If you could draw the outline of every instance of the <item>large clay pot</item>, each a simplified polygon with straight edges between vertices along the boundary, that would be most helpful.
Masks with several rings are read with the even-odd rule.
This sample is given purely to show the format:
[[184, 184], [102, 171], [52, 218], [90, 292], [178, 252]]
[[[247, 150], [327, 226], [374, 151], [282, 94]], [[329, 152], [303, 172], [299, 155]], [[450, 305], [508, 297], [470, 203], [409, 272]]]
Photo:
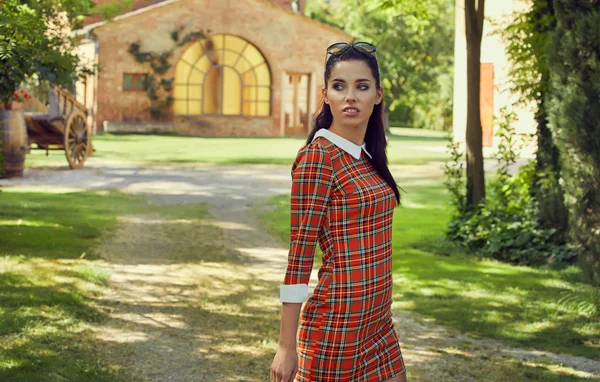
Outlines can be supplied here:
[[0, 171], [0, 177], [6, 178], [19, 177], [23, 176], [25, 158], [27, 151], [28, 141], [27, 132], [23, 110], [23, 103], [11, 102], [0, 107], [0, 124], [2, 144], [2, 149], [0, 153], [4, 159], [4, 169]]

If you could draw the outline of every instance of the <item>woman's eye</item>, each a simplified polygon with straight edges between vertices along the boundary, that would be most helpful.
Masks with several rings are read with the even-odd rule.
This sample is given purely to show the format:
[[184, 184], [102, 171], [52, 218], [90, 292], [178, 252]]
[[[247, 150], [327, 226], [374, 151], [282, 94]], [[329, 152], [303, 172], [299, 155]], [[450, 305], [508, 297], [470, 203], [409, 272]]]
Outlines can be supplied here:
[[333, 87], [333, 89], [338, 90], [344, 89], [342, 88], [344, 87], [340, 84], [334, 84]]
[[359, 84], [358, 89], [363, 90], [368, 90], [369, 86], [368, 88], [368, 85], [360, 85]]

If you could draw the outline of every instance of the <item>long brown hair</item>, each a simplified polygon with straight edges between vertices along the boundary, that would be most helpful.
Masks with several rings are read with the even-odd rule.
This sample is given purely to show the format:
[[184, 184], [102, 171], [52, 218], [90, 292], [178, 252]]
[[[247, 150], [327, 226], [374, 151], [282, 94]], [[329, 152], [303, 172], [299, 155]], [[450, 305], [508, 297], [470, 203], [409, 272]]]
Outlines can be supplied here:
[[[383, 121], [383, 111], [382, 102], [375, 106], [369, 119], [365, 136], [366, 149], [372, 155], [371, 162], [379, 174], [388, 184], [393, 190], [396, 196], [396, 200], [400, 205], [400, 193], [397, 185], [388, 167], [387, 152], [386, 154], [387, 143]], [[331, 55], [326, 62], [324, 81], [326, 88], [330, 78], [332, 69], [335, 64], [340, 61], [362, 61], [366, 63], [370, 69], [376, 81], [376, 86], [379, 91], [380, 87], [380, 80], [379, 67], [375, 56], [361, 53], [350, 47], [340, 55]], [[333, 117], [330, 106], [322, 101], [318, 114], [313, 123], [313, 127], [307, 139], [307, 144], [312, 141], [317, 131], [321, 129], [329, 129], [333, 121]]]

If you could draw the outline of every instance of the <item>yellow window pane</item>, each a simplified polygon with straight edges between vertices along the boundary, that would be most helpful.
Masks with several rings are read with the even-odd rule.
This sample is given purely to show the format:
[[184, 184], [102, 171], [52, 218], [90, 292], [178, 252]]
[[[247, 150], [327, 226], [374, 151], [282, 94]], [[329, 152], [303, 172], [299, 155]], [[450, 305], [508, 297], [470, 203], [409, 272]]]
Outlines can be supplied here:
[[239, 54], [237, 53], [226, 50], [224, 54], [223, 64], [225, 65], [234, 67], [234, 66], [239, 57]]
[[181, 61], [178, 61], [180, 62], [176, 65], [175, 76], [175, 83], [187, 83], [188, 81], [188, 77], [192, 68], [192, 67], [185, 62]]
[[256, 66], [263, 62], [264, 62], [264, 58], [257, 48], [252, 45], [249, 45], [244, 51], [243, 55], [245, 56], [252, 66]]
[[205, 75], [212, 67], [213, 66], [210, 60], [208, 55], [204, 55], [195, 62], [194, 63], [194, 71], [203, 74], [201, 75]]
[[241, 55], [235, 66], [235, 68], [240, 74], [254, 72], [251, 70], [252, 66], [244, 55]]
[[175, 114], [187, 114], [186, 105], [186, 100], [181, 100], [175, 99], [173, 103], [173, 110]]
[[241, 110], [242, 90], [240, 77], [236, 71], [231, 68], [224, 67], [224, 87], [223, 110], [222, 114], [229, 115], [236, 115], [241, 114]]
[[188, 82], [189, 84], [198, 85], [202, 85], [204, 80], [205, 75], [206, 74], [196, 70], [192, 70], [188, 78]]
[[257, 78], [257, 84], [260, 85], [264, 85], [268, 86], [271, 84], [270, 79], [270, 72], [268, 67], [265, 62], [263, 64], [255, 68], [254, 70], [256, 74]]
[[180, 63], [181, 62], [186, 62], [190, 65], [194, 65], [192, 64], [197, 61], [197, 59], [203, 55], [204, 55], [204, 50], [201, 43], [197, 42], [187, 48], [183, 55], [182, 55]]
[[226, 35], [225, 38], [225, 48], [236, 52], [239, 53], [243, 50], [247, 43], [247, 42], [239, 37], [230, 35]]
[[[258, 85], [271, 86], [270, 72], [264, 58], [257, 48], [240, 37], [229, 35], [218, 34], [192, 44], [184, 53], [181, 60], [175, 68], [175, 85], [173, 91], [175, 113], [197, 115], [203, 113], [207, 114], [246, 115], [270, 115], [271, 90], [267, 87], [259, 89]], [[266, 101], [256, 103], [257, 100]]]
[[198, 100], [202, 98], [203, 94], [203, 87], [200, 85], [191, 85], [191, 83], [188, 87], [187, 92], [189, 93], [185, 96], [191, 100]]
[[183, 100], [187, 98], [187, 85], [180, 84], [176, 84], [173, 88], [173, 97], [176, 99]]
[[200, 101], [187, 101], [188, 111], [184, 114], [193, 115], [198, 115], [202, 114], [201, 107], [202, 105]]
[[256, 115], [257, 111], [256, 103], [254, 102], [244, 102], [243, 114], [245, 115], [252, 116]]
[[244, 87], [245, 86], [254, 86], [257, 84], [257, 80], [255, 72], [252, 70], [243, 74]]
[[255, 101], [256, 99], [256, 88], [254, 87], [244, 87], [243, 92], [243, 100], [246, 102]]
[[264, 102], [258, 102], [257, 112], [256, 115], [261, 116], [269, 116], [270, 114], [270, 103]]
[[204, 100], [204, 114], [221, 114], [221, 93], [222, 85], [221, 87], [222, 75], [222, 68], [218, 67], [211, 70], [208, 74], [205, 80], [204, 89], [203, 102]]
[[262, 101], [270, 101], [271, 97], [271, 93], [270, 88], [263, 87], [259, 87], [257, 93], [258, 93], [258, 97], [257, 100]]

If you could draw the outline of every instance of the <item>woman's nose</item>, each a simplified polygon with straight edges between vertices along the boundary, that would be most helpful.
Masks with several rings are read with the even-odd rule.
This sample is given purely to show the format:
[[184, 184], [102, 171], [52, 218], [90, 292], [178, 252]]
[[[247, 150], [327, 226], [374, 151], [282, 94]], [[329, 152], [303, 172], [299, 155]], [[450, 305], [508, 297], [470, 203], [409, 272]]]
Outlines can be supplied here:
[[346, 102], [354, 101], [356, 100], [355, 95], [355, 94], [354, 90], [350, 89], [349, 89], [347, 93], [345, 98]]

